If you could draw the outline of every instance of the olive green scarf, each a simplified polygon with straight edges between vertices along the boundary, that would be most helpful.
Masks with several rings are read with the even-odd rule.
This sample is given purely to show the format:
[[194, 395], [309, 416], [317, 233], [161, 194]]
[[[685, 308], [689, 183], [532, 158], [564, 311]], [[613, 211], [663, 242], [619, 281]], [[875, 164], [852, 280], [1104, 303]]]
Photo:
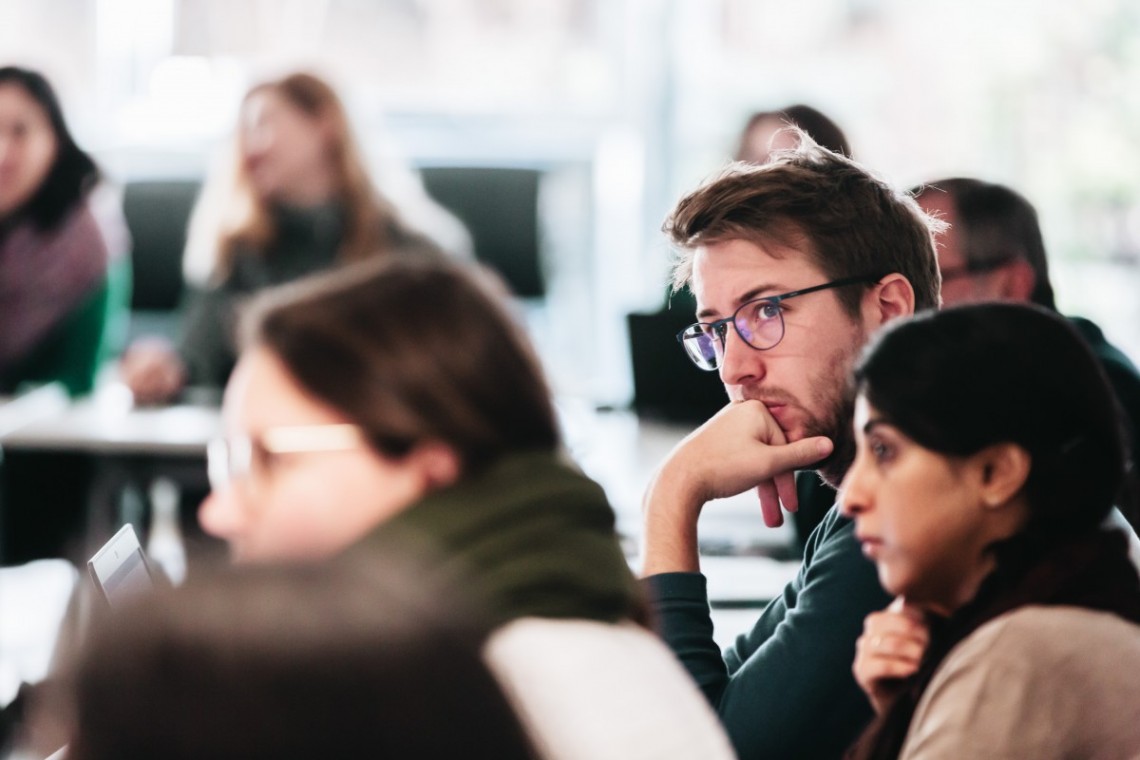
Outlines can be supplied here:
[[508, 456], [476, 475], [426, 497], [375, 529], [353, 551], [412, 551], [478, 606], [492, 628], [520, 617], [573, 618], [612, 622], [627, 619], [645, 622], [646, 608], [615, 534], [615, 517], [601, 487], [551, 454], [531, 453]]

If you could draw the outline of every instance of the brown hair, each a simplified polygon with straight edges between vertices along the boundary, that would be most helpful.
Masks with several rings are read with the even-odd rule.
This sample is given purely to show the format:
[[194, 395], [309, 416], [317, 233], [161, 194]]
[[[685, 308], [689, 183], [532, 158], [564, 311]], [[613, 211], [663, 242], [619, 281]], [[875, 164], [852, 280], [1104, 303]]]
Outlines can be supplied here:
[[[769, 163], [758, 166], [736, 163], [679, 202], [662, 228], [679, 250], [674, 272], [674, 288], [679, 289], [690, 281], [695, 248], [731, 239], [747, 240], [767, 246], [774, 244], [801, 249], [829, 279], [902, 273], [915, 289], [916, 311], [939, 306], [940, 281], [932, 235], [942, 224], [926, 215], [911, 196], [900, 193], [851, 160], [821, 148], [808, 135], [797, 129], [800, 141], [796, 149], [776, 153]], [[842, 304], [853, 315], [857, 314], [862, 292], [851, 287], [838, 292]]]
[[422, 441], [444, 442], [456, 451], [467, 471], [481, 468], [509, 451], [555, 451], [559, 438], [553, 408], [540, 366], [519, 326], [504, 307], [507, 288], [488, 271], [475, 265], [443, 261], [382, 259], [297, 283], [266, 294], [246, 317], [243, 344], [264, 346], [281, 360], [298, 384], [360, 425], [375, 448], [387, 456], [402, 456]]
[[751, 115], [741, 133], [735, 155], [735, 160], [750, 161], [748, 145], [751, 132], [768, 120], [796, 127], [806, 133], [819, 145], [843, 156], [852, 157], [852, 152], [846, 136], [836, 123], [815, 108], [802, 104], [796, 104], [776, 111], [760, 111]]
[[303, 564], [216, 570], [175, 589], [166, 589], [136, 600], [125, 609], [97, 610], [96, 624], [53, 704], [45, 704], [45, 726], [62, 718], [70, 737], [68, 757], [83, 760], [162, 758], [275, 759], [352, 756], [443, 760], [475, 753], [520, 760], [538, 757], [505, 695], [480, 656], [487, 629], [479, 613], [429, 566], [389, 554], [358, 563]]
[[948, 194], [955, 208], [964, 259], [968, 268], [1020, 259], [1026, 261], [1034, 272], [1034, 288], [1029, 298], [1032, 302], [1052, 310], [1056, 310], [1054, 294], [1049, 275], [1045, 246], [1036, 211], [1030, 202], [1020, 194], [1005, 186], [976, 179], [959, 177], [937, 180], [916, 188], [914, 192], [916, 199], [933, 192], [944, 192]]
[[[345, 212], [340, 258], [344, 262], [361, 260], [388, 248], [397, 241], [393, 239], [405, 230], [394, 205], [376, 190], [369, 176], [360, 150], [352, 134], [344, 106], [333, 88], [320, 78], [308, 73], [294, 73], [282, 78], [257, 85], [246, 94], [242, 104], [243, 111], [255, 95], [269, 93], [278, 96], [310, 119], [323, 121], [330, 128], [330, 159], [337, 181], [337, 196]], [[235, 147], [231, 169], [214, 174], [202, 197], [203, 201], [226, 204], [224, 209], [205, 209], [208, 224], [217, 224], [211, 251], [216, 258], [209, 267], [213, 278], [224, 278], [230, 270], [233, 258], [239, 250], [264, 250], [277, 234], [268, 202], [255, 193], [241, 156], [242, 132], [239, 128], [235, 137]], [[219, 214], [216, 222], [210, 214]]]

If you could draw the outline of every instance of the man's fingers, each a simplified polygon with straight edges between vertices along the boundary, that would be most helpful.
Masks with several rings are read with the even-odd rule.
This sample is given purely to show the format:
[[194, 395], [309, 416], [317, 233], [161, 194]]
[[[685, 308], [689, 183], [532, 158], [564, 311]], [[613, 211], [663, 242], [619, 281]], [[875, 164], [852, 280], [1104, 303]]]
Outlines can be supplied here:
[[794, 472], [789, 472], [777, 475], [774, 480], [781, 504], [786, 511], [795, 513], [798, 509], [798, 495], [797, 493]]
[[779, 494], [773, 481], [767, 480], [757, 485], [756, 489], [759, 496], [763, 518], [766, 526], [773, 528], [781, 526], [783, 522], [783, 516], [781, 511]]
[[818, 436], [803, 439], [789, 444], [772, 446], [768, 448], [771, 468], [774, 473], [783, 473], [806, 468], [817, 463], [831, 453], [833, 449], [833, 445], [829, 438]]

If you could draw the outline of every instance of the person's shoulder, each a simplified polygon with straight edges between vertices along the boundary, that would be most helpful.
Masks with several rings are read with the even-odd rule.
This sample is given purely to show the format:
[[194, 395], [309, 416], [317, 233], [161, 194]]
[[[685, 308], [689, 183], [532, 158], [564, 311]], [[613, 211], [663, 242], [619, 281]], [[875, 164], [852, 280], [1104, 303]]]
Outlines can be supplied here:
[[993, 619], [958, 644], [940, 665], [916, 709], [902, 758], [940, 758], [984, 755], [1017, 758], [1051, 756], [1120, 757], [1122, 747], [1134, 748], [1140, 740], [1140, 725], [1135, 720], [1136, 673], [1140, 670], [1140, 627], [1111, 614], [1080, 608], [1056, 606], [1025, 606]]
[[1070, 661], [1075, 654], [1083, 659], [1094, 650], [1111, 651], [1140, 666], [1140, 627], [1114, 614], [1080, 607], [1031, 605], [1022, 607], [998, 617], [982, 626], [959, 645], [960, 651], [951, 656], [971, 656], [998, 657], [1035, 663], [1046, 661]]
[[808, 605], [826, 612], [827, 616], [839, 619], [855, 617], [859, 626], [867, 613], [885, 607], [891, 599], [881, 587], [876, 566], [864, 554], [855, 533], [853, 521], [841, 515], [836, 507], [832, 507], [809, 538], [806, 546], [801, 570], [790, 590], [795, 592], [798, 606]]
[[[949, 654], [932, 681], [931, 691], [959, 686], [984, 691], [998, 682], [1052, 693], [1052, 684], [1065, 683], [1067, 689], [1082, 690], [1089, 701], [1097, 701], [1097, 694], [1110, 693], [1122, 670], [1133, 675], [1140, 670], [1140, 627], [1113, 614], [1078, 607], [1033, 605], [1019, 608], [989, 621], [957, 645]], [[1122, 688], [1135, 689], [1133, 676], [1129, 675]]]
[[1140, 371], [1129, 357], [1116, 346], [1109, 341], [1099, 326], [1087, 318], [1074, 316], [1066, 316], [1067, 320], [1085, 340], [1096, 356], [1110, 374], [1110, 379], [1118, 379], [1122, 374], [1140, 385]]
[[99, 182], [87, 193], [81, 205], [81, 215], [89, 230], [96, 232], [107, 247], [109, 256], [113, 258], [126, 255], [131, 247], [131, 237], [122, 207], [122, 192], [120, 188], [107, 182]]
[[577, 619], [529, 618], [518, 619], [501, 627], [490, 636], [483, 653], [486, 660], [540, 745], [549, 750], [549, 757], [634, 758], [732, 758], [729, 742], [708, 704], [668, 648], [653, 633], [632, 623], [607, 623]]
[[837, 506], [832, 506], [809, 536], [805, 546], [805, 564], [809, 565], [825, 558], [849, 558], [858, 556], [862, 563], [867, 563], [854, 532], [854, 522], [840, 513]]

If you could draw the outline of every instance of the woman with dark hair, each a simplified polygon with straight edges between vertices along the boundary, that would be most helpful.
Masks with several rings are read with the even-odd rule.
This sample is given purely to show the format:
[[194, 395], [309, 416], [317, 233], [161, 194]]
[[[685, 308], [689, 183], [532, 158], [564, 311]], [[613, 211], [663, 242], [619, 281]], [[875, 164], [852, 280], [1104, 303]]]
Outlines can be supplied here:
[[524, 760], [538, 758], [504, 694], [481, 659], [481, 633], [477, 614], [456, 598], [432, 587], [413, 566], [388, 555], [362, 563], [252, 568], [207, 575], [103, 614], [62, 684], [68, 691], [54, 713], [74, 716], [71, 726], [61, 726], [69, 760], [199, 760], [278, 760], [360, 756], [404, 760], [448, 760], [466, 756]]
[[100, 173], [92, 160], [75, 142], [66, 126], [60, 104], [50, 84], [41, 74], [21, 67], [0, 67], [0, 311], [5, 319], [0, 335], [0, 393], [13, 393], [23, 385], [60, 381], [73, 396], [90, 391], [101, 363], [117, 352], [125, 333], [130, 277], [128, 258], [129, 238], [118, 202], [107, 188], [99, 186]]
[[[229, 160], [210, 175], [192, 215], [184, 264], [185, 273], [192, 288], [177, 349], [154, 337], [138, 341], [125, 353], [121, 369], [125, 381], [141, 404], [170, 401], [188, 384], [217, 388], [224, 386], [237, 358], [234, 332], [238, 304], [263, 288], [289, 282], [306, 275], [376, 256], [412, 254], [437, 255], [441, 248], [407, 223], [405, 213], [375, 187], [339, 96], [330, 84], [309, 73], [295, 73], [254, 86], [244, 97]], [[437, 216], [460, 228], [456, 222], [439, 209]]]
[[1037, 307], [993, 303], [926, 314], [884, 331], [868, 350], [855, 372], [857, 457], [842, 486], [842, 510], [856, 521], [856, 532], [885, 589], [897, 599], [887, 611], [868, 616], [853, 670], [879, 715], [851, 753], [858, 758], [926, 757], [1133, 757], [1140, 748], [1140, 681], [1140, 579], [1129, 560], [1124, 534], [1101, 528], [1121, 490], [1126, 459], [1118, 409], [1101, 368], [1077, 332], [1060, 317]]
[[391, 259], [364, 263], [269, 293], [247, 317], [241, 358], [226, 390], [222, 416], [228, 436], [209, 448], [212, 492], [199, 512], [203, 529], [228, 541], [237, 562], [322, 559], [417, 549], [485, 616], [490, 633], [484, 656], [510, 695], [544, 758], [719, 758], [732, 753], [709, 707], [664, 645], [645, 627], [646, 608], [617, 540], [613, 513], [600, 487], [561, 460], [555, 415], [539, 365], [520, 330], [501, 302], [506, 289], [484, 272], [442, 262]]

